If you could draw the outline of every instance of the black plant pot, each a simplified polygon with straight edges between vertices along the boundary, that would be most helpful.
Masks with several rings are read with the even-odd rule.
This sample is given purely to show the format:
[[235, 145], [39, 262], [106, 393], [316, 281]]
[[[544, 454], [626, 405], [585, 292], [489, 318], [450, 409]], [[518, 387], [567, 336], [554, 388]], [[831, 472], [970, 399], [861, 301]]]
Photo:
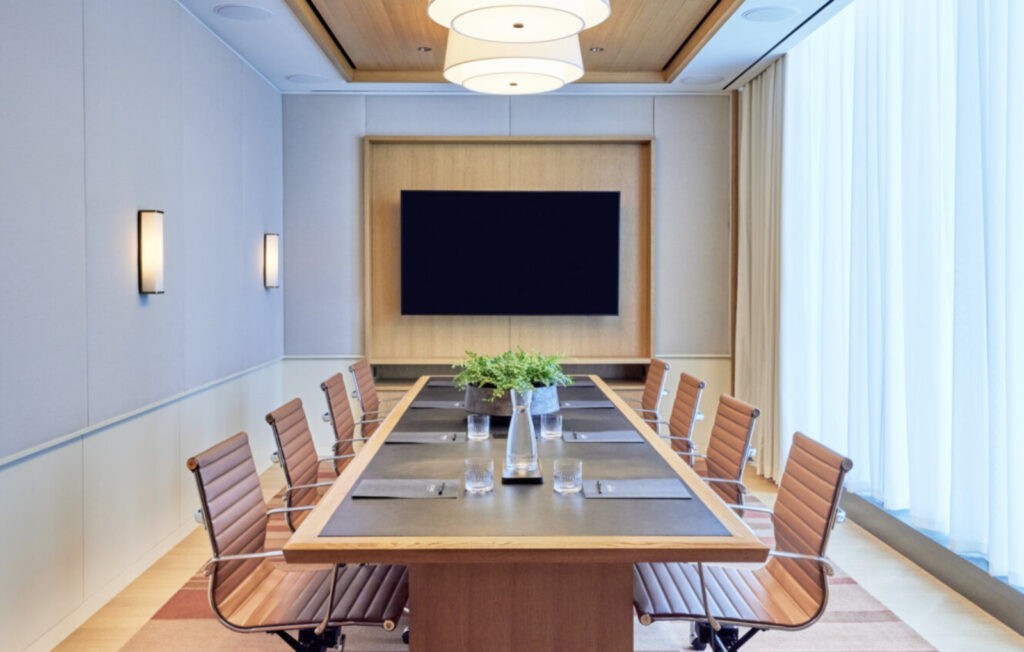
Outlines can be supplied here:
[[[512, 408], [510, 392], [506, 392], [503, 396], [490, 401], [494, 388], [467, 385], [465, 395], [464, 408], [468, 413], [508, 417], [512, 415]], [[530, 409], [532, 415], [550, 414], [558, 411], [560, 407], [556, 385], [547, 387], [538, 387], [533, 390], [533, 396]]]

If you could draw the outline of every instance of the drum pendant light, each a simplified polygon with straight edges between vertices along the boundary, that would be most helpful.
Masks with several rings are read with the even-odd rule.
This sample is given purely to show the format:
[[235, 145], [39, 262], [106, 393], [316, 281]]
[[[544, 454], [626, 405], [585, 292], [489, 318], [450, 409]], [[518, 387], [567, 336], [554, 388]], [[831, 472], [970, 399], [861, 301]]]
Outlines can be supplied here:
[[611, 14], [610, 0], [431, 0], [428, 6], [428, 15], [436, 22], [456, 32], [474, 39], [510, 43], [533, 43], [556, 40], [575, 35], [604, 21]]
[[562, 39], [537, 43], [502, 43], [472, 39], [454, 31], [449, 31], [444, 73], [445, 78], [470, 90], [483, 93], [510, 95], [541, 93], [555, 90], [582, 77], [584, 73], [579, 38], [575, 35]]

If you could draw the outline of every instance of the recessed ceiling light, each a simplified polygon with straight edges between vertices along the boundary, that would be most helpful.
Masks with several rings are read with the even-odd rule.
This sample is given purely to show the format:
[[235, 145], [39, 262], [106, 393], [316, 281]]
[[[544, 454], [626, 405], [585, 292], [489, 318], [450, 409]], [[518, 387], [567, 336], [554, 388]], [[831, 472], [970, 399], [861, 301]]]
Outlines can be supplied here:
[[418, 46], [417, 50], [422, 53], [426, 53], [430, 52], [434, 49], [433, 48], [429, 46]]
[[602, 47], [597, 46], [589, 48], [589, 51], [593, 53], [597, 53], [604, 52], [605, 49]]
[[680, 81], [685, 84], [698, 85], [715, 84], [724, 81], [724, 77], [708, 74], [698, 74], [696, 75], [682, 77]]
[[272, 18], [273, 14], [268, 10], [254, 6], [239, 4], [222, 4], [215, 7], [213, 10], [217, 15], [228, 19], [248, 22], [252, 22], [266, 20]]
[[800, 12], [796, 9], [791, 7], [779, 6], [765, 6], [748, 10], [741, 14], [744, 19], [755, 22], [772, 22], [784, 20], [792, 17]]
[[303, 84], [316, 84], [330, 81], [325, 77], [320, 75], [308, 74], [291, 74], [286, 76], [286, 80], [294, 83]]

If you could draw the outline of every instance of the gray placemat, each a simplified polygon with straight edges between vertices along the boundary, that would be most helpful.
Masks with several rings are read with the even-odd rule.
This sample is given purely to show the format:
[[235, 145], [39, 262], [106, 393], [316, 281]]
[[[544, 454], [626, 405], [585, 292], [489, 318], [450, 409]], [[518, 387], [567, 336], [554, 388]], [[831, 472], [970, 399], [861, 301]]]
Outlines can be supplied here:
[[457, 498], [459, 493], [459, 479], [394, 479], [370, 478], [361, 480], [352, 493], [352, 499], [366, 498], [379, 499], [408, 499]]
[[633, 430], [615, 430], [613, 431], [569, 431], [563, 432], [563, 440], [568, 443], [642, 443], [646, 441], [640, 434]]
[[385, 444], [441, 444], [465, 442], [467, 437], [466, 432], [392, 432], [386, 437]]
[[462, 402], [460, 401], [432, 400], [416, 400], [409, 407], [416, 409], [458, 409], [462, 407]]
[[573, 381], [571, 387], [595, 387], [596, 385], [593, 380], [583, 377], [572, 377]]
[[426, 385], [428, 387], [453, 387], [452, 381], [452, 377], [434, 377], [429, 380]]
[[560, 405], [561, 409], [577, 409], [614, 408], [614, 404], [608, 400], [574, 400], [570, 401], [562, 401]]
[[583, 484], [583, 493], [586, 498], [602, 499], [606, 498], [641, 499], [691, 499], [692, 495], [681, 479], [673, 478], [648, 478], [638, 479], [585, 480]]

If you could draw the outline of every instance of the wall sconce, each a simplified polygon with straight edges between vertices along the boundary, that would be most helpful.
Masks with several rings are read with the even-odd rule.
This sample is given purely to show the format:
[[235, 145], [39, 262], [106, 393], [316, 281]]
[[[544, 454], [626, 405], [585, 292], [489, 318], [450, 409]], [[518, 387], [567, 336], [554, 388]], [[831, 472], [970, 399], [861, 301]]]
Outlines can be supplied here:
[[265, 288], [279, 288], [279, 234], [271, 233], [264, 233], [264, 282]]
[[138, 212], [138, 254], [139, 276], [139, 293], [144, 294], [164, 294], [164, 262], [163, 211], [149, 210], [143, 210]]

